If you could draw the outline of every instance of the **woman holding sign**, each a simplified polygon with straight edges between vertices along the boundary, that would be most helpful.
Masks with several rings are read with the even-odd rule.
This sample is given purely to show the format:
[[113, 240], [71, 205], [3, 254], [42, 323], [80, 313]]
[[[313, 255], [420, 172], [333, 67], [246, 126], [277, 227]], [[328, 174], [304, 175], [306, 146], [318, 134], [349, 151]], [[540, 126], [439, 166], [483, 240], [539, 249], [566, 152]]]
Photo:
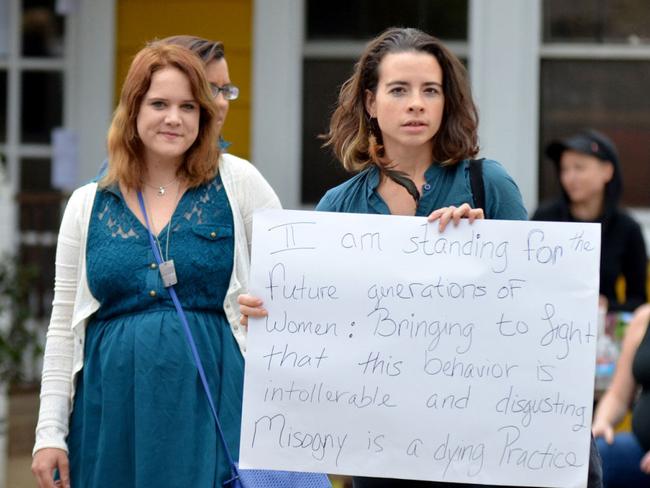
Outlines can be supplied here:
[[[457, 224], [461, 218], [524, 220], [528, 217], [520, 193], [514, 181], [499, 163], [491, 160], [473, 161], [479, 151], [477, 134], [478, 118], [463, 65], [439, 40], [417, 29], [405, 28], [390, 28], [370, 42], [358, 62], [352, 75], [342, 86], [326, 140], [345, 169], [357, 174], [342, 184], [328, 191], [317, 206], [320, 211], [396, 215], [427, 216], [430, 221], [438, 220], [441, 232], [452, 219]], [[354, 483], [355, 488], [395, 487], [446, 487], [461, 488], [461, 484], [356, 477]], [[261, 301], [248, 295], [241, 295], [242, 323], [247, 323], [247, 315], [259, 317], [266, 314]]]
[[140, 51], [130, 65], [108, 136], [109, 166], [107, 175], [98, 183], [90, 183], [74, 191], [64, 213], [57, 246], [55, 295], [45, 350], [39, 415], [32, 468], [40, 488], [53, 488], [56, 469], [64, 487], [221, 487], [230, 471], [193, 358], [167, 287], [174, 284], [207, 374], [207, 383], [215, 401], [230, 451], [238, 453], [242, 394], [244, 333], [239, 325], [236, 297], [247, 286], [252, 213], [255, 208], [279, 208], [278, 198], [256, 169], [246, 161], [222, 153], [216, 143], [220, 129], [219, 113], [200, 58], [184, 47], [154, 42]]

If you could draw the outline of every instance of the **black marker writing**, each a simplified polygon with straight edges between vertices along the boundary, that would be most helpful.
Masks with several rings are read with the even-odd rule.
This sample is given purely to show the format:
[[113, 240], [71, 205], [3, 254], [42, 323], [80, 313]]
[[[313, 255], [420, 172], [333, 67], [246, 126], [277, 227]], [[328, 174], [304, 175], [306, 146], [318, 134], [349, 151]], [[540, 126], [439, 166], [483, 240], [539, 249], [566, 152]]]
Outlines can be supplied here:
[[287, 300], [321, 300], [334, 300], [338, 299], [337, 290], [336, 286], [332, 284], [322, 285], [306, 284], [306, 278], [304, 274], [301, 274], [297, 284], [287, 280], [286, 266], [282, 263], [277, 263], [272, 268], [268, 275], [268, 281], [266, 287], [269, 291], [271, 300], [275, 300], [283, 298]]
[[271, 255], [283, 252], [302, 250], [313, 250], [317, 248], [308, 241], [299, 241], [296, 236], [296, 229], [306, 225], [315, 225], [317, 222], [291, 222], [271, 227], [266, 230], [269, 232], [276, 231], [280, 232], [280, 239], [282, 246], [276, 250], [270, 251]]
[[289, 351], [289, 344], [287, 344], [282, 348], [276, 349], [275, 345], [272, 346], [271, 352], [263, 356], [264, 360], [268, 358], [267, 370], [270, 370], [272, 365], [276, 363], [280, 367], [288, 367], [295, 368], [312, 367], [319, 368], [321, 364], [321, 361], [328, 358], [325, 354], [326, 349], [322, 348], [321, 352], [317, 355], [307, 354], [299, 354], [294, 351]]
[[481, 235], [473, 230], [469, 239], [463, 241], [459, 240], [452, 240], [446, 237], [441, 236], [433, 238], [429, 236], [429, 229], [433, 226], [429, 222], [421, 226], [421, 234], [409, 237], [410, 244], [402, 250], [403, 253], [408, 254], [420, 253], [426, 256], [431, 256], [438, 255], [442, 256], [471, 257], [488, 260], [493, 263], [491, 268], [494, 273], [502, 273], [508, 268], [508, 241], [494, 242], [490, 240], [483, 240]]
[[526, 252], [528, 261], [534, 261], [540, 264], [548, 264], [552, 265], [556, 264], [563, 255], [563, 249], [561, 245], [549, 246], [540, 244], [545, 241], [545, 233], [540, 229], [534, 229], [529, 231], [527, 239], [527, 248], [523, 251]]
[[346, 233], [341, 237], [340, 244], [345, 249], [353, 249], [361, 251], [369, 250], [382, 251], [381, 240], [381, 235], [378, 231], [373, 233], [364, 233], [360, 234]]
[[564, 469], [568, 467], [579, 467], [583, 465], [578, 463], [576, 454], [572, 451], [561, 451], [550, 443], [547, 444], [545, 448], [533, 449], [526, 449], [516, 446], [521, 435], [520, 430], [517, 426], [511, 425], [500, 427], [498, 431], [504, 434], [503, 446], [501, 452], [499, 466], [508, 465], [514, 465], [521, 468], [534, 471], [546, 469]]
[[313, 458], [320, 461], [324, 460], [328, 453], [332, 448], [336, 453], [335, 463], [338, 466], [340, 456], [348, 437], [347, 432], [345, 435], [321, 432], [311, 432], [296, 430], [287, 425], [286, 417], [281, 413], [271, 416], [266, 415], [257, 419], [254, 424], [254, 429], [251, 443], [251, 447], [254, 448], [260, 437], [267, 433], [272, 436], [271, 441], [274, 440], [278, 447], [284, 449], [289, 448], [310, 450]]

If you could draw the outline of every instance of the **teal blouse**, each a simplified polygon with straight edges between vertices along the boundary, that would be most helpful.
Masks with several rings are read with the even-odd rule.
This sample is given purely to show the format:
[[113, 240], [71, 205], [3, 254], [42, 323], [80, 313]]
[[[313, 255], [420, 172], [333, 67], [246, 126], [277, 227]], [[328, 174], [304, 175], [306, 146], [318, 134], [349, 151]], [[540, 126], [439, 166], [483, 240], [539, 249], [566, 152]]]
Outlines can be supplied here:
[[[442, 166], [436, 163], [432, 164], [425, 173], [425, 183], [421, 189], [421, 197], [416, 209], [415, 216], [427, 216], [436, 209], [452, 205], [459, 206], [465, 202], [475, 207], [469, 177], [469, 160], [465, 160], [451, 166]], [[378, 214], [390, 214], [390, 210], [377, 191], [380, 180], [380, 173], [377, 167], [373, 165], [341, 184], [331, 189], [323, 196], [316, 209], [320, 211]], [[486, 218], [508, 220], [527, 220], [527, 214], [520, 192], [516, 184], [500, 163], [492, 160], [483, 160], [483, 176], [486, 206], [485, 210]]]

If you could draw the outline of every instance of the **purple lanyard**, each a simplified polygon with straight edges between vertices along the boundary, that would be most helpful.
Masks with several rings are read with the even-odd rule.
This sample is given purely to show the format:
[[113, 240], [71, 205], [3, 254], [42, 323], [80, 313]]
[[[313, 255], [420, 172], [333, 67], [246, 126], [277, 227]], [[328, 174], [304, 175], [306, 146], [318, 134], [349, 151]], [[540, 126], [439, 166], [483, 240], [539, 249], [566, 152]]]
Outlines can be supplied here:
[[[227, 445], [218, 417], [212, 396], [209, 390], [206, 377], [202, 363], [185, 314], [176, 293], [173, 285], [166, 287], [176, 308], [180, 320], [183, 326], [194, 360], [216, 424], [229, 463], [231, 467], [231, 474], [235, 480], [239, 477], [239, 472], [237, 467], [233, 460]], [[162, 262], [162, 258], [156, 245], [155, 240], [150, 227], [142, 193], [138, 190], [138, 200], [146, 225], [153, 254], [159, 266]]]

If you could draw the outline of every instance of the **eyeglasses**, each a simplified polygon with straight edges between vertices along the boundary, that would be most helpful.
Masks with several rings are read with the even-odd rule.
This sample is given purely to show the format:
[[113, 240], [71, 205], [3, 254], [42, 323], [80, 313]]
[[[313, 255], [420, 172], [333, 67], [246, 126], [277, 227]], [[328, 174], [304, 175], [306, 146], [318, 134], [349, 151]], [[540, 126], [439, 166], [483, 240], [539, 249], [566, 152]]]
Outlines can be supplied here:
[[210, 83], [210, 87], [212, 94], [213, 98], [217, 98], [219, 96], [219, 92], [223, 94], [225, 100], [231, 101], [237, 99], [239, 95], [239, 89], [236, 85], [228, 84], [221, 87], [215, 84]]

